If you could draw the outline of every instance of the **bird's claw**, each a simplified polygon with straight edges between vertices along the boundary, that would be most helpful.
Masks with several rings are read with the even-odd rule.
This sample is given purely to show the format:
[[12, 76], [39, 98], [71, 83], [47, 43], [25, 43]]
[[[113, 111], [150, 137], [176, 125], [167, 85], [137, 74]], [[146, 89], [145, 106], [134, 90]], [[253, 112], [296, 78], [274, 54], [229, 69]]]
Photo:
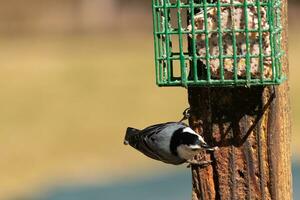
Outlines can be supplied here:
[[188, 119], [191, 115], [190, 114], [190, 108], [186, 108], [183, 112], [183, 118], [179, 121], [181, 122]]
[[207, 161], [202, 161], [188, 160], [187, 163], [188, 163], [187, 168], [191, 168], [189, 167], [194, 166], [205, 167], [211, 164], [213, 162], [211, 160]]

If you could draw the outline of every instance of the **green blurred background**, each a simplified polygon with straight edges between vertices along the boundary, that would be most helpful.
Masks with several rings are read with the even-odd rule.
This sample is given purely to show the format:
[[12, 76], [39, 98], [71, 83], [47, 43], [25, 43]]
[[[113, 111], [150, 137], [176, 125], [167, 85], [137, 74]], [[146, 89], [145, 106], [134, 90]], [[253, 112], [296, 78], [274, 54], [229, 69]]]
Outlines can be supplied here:
[[[25, 0], [0, 0], [0, 96], [0, 199], [24, 199], [33, 196], [41, 196], [52, 188], [71, 185], [98, 185], [117, 184], [124, 188], [120, 180], [130, 180], [139, 179], [143, 184], [143, 177], [160, 177], [164, 174], [185, 174], [183, 179], [189, 183], [188, 171], [181, 167], [168, 166], [146, 158], [132, 149], [123, 146], [122, 140], [127, 126], [143, 127], [155, 123], [180, 119], [183, 110], [188, 106], [186, 90], [181, 88], [156, 88], [154, 73], [151, 7], [151, 0]], [[300, 137], [299, 133], [300, 109], [300, 81], [298, 77], [300, 61], [299, 24], [297, 20], [300, 6], [290, 0], [289, 19], [289, 46], [291, 99], [293, 123], [292, 148], [295, 167], [300, 159]], [[56, 200], [60, 197], [50, 197], [46, 200]], [[64, 198], [72, 200], [77, 198]]]

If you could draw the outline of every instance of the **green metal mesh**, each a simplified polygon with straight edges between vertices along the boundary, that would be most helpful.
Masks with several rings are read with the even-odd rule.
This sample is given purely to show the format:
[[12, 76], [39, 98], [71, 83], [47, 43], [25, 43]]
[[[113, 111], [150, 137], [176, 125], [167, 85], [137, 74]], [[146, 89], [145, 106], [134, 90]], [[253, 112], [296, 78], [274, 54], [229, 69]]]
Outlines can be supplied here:
[[[281, 0], [153, 0], [153, 18], [156, 76], [156, 82], [160, 86], [234, 86], [269, 85], [280, 84], [285, 80], [281, 62], [283, 53], [281, 42], [282, 27], [281, 22]], [[237, 11], [241, 12], [244, 19], [242, 20], [244, 24], [239, 27], [235, 25], [239, 20], [234, 16]], [[223, 46], [230, 42], [230, 54]], [[203, 17], [203, 29], [198, 27]], [[224, 27], [222, 20], [228, 20], [227, 25]], [[256, 27], [251, 27], [247, 24], [254, 22]], [[258, 53], [252, 54], [254, 47]], [[214, 22], [216, 28], [210, 28]], [[254, 36], [256, 42], [250, 42]], [[225, 19], [226, 11], [229, 16]], [[218, 53], [211, 53], [212, 50]], [[215, 40], [213, 45], [211, 40]], [[241, 45], [240, 41], [245, 41]], [[240, 46], [245, 49], [242, 51]], [[268, 46], [264, 46], [267, 42]]]

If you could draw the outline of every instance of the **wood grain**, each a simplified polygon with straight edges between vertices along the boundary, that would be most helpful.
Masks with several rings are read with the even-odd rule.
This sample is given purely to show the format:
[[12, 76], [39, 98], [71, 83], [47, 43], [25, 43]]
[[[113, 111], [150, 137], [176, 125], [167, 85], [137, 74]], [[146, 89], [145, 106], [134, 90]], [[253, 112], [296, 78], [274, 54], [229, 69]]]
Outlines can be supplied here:
[[[227, 200], [254, 199], [261, 200], [288, 200], [292, 199], [291, 182], [291, 163], [290, 140], [291, 128], [290, 119], [289, 88], [287, 80], [285, 83], [279, 86], [243, 88], [188, 88], [188, 94], [192, 117], [189, 120], [191, 127], [204, 137], [209, 144], [215, 146], [219, 146], [219, 149], [212, 153], [203, 153], [196, 158], [202, 160], [213, 160], [212, 165], [205, 167], [192, 166], [193, 184], [192, 200], [214, 200], [218, 199]], [[283, 0], [283, 25], [284, 29], [282, 46], [286, 53], [283, 59], [283, 70], [288, 76], [287, 43], [287, 1]]]

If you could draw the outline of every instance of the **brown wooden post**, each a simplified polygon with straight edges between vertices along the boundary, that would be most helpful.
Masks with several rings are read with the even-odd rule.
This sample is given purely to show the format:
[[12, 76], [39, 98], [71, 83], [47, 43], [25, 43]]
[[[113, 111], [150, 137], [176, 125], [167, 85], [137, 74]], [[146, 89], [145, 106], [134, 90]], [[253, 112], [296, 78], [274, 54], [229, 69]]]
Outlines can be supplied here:
[[[192, 167], [193, 183], [193, 189], [192, 200], [216, 200], [220, 199], [225, 200], [255, 199], [264, 200], [292, 200], [291, 180], [290, 126], [289, 87], [287, 81], [280, 86], [241, 88], [189, 88], [188, 93], [191, 112], [191, 117], [189, 121], [192, 128], [205, 137], [209, 144], [221, 147], [213, 153], [202, 154], [198, 156], [199, 161], [204, 159], [213, 161], [211, 165], [206, 167]], [[287, 46], [287, 0], [283, 0], [282, 12], [283, 26], [284, 30], [283, 37], [283, 47], [286, 53], [283, 59], [284, 72], [288, 75]]]

